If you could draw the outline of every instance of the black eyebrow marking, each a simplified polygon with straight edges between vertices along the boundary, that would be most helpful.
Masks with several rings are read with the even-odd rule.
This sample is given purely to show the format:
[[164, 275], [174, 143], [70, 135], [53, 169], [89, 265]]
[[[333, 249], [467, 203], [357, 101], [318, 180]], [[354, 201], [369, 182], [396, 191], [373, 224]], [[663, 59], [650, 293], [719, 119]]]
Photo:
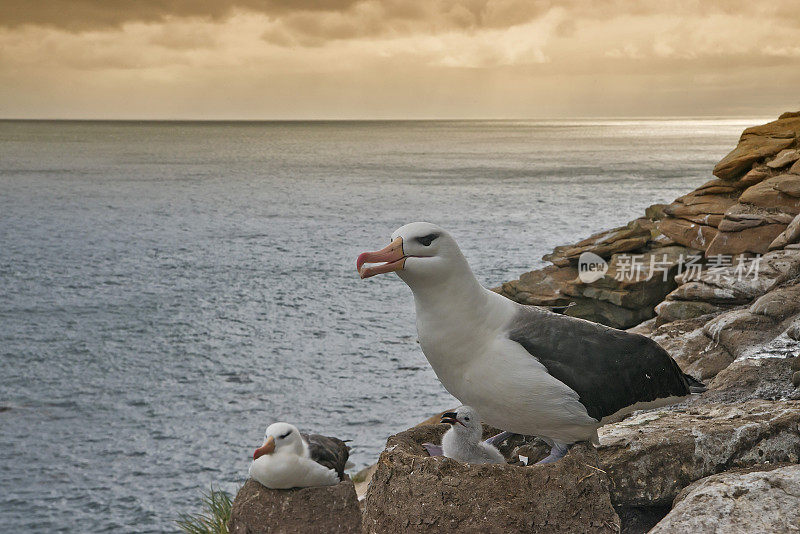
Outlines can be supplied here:
[[439, 237], [439, 234], [433, 233], [425, 236], [416, 238], [417, 241], [424, 246], [429, 246], [435, 239]]
[[290, 428], [289, 432], [288, 430], [285, 434], [278, 436], [282, 439], [286, 438], [286, 437], [292, 433], [292, 431]]

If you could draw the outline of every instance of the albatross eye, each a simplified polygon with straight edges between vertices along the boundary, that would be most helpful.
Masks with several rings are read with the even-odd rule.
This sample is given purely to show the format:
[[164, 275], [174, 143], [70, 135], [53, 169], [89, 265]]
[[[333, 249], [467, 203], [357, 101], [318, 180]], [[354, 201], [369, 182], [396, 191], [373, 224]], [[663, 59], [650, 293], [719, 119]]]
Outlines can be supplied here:
[[468, 421], [469, 423], [470, 419], [469, 417], [465, 417], [464, 419], [467, 423]]
[[430, 234], [425, 236], [416, 238], [416, 241], [426, 247], [430, 245], [438, 236], [437, 234]]
[[292, 432], [292, 430], [288, 430], [285, 434], [279, 436], [280, 439], [284, 439], [289, 436]]

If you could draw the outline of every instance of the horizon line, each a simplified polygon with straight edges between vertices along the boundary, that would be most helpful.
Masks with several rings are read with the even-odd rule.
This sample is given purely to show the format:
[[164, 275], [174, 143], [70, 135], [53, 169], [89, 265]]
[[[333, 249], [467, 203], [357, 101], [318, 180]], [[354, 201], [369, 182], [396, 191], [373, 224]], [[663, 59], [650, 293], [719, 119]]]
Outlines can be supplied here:
[[469, 121], [575, 121], [598, 120], [678, 120], [683, 119], [706, 120], [724, 119], [729, 120], [760, 119], [767, 118], [767, 115], [667, 115], [629, 116], [589, 116], [563, 117], [524, 117], [516, 118], [472, 117], [450, 118], [262, 118], [256, 119], [234, 118], [214, 118], [210, 119], [192, 118], [54, 118], [0, 117], [0, 122], [196, 122], [232, 122], [255, 123], [280, 122], [431, 122], [438, 121], [442, 122]]

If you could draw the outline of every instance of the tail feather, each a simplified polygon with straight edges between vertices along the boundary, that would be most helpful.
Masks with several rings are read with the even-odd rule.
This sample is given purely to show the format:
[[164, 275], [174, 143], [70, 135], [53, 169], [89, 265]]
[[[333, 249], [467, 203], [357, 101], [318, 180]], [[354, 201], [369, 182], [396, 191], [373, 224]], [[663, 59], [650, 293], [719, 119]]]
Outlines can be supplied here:
[[684, 377], [689, 387], [690, 393], [695, 394], [703, 393], [707, 390], [707, 386], [692, 376], [688, 374], [684, 373]]

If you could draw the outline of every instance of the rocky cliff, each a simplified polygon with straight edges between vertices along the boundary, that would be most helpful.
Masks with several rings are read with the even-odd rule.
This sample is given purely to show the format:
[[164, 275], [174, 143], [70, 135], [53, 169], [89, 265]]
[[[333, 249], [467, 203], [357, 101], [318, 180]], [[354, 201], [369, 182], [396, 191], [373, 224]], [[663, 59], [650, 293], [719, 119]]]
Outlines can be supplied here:
[[[503, 284], [495, 291], [524, 304], [559, 306], [573, 304], [565, 313], [621, 328], [630, 328], [658, 314], [662, 322], [695, 317], [729, 306], [737, 306], [753, 300], [754, 294], [736, 294], [735, 298], [715, 298], [707, 293], [700, 295], [685, 273], [698, 271], [697, 266], [720, 267], [752, 260], [756, 255], [775, 250], [794, 250], [800, 237], [800, 117], [799, 113], [784, 113], [778, 120], [745, 130], [736, 148], [714, 167], [714, 178], [668, 205], [652, 205], [642, 216], [624, 226], [596, 234], [576, 243], [558, 247], [542, 259], [552, 262], [550, 266], [523, 274], [520, 278]], [[587, 283], [579, 278], [579, 258], [586, 253], [594, 254], [608, 262], [608, 272], [601, 279]], [[669, 295], [671, 304], [655, 307]]]

